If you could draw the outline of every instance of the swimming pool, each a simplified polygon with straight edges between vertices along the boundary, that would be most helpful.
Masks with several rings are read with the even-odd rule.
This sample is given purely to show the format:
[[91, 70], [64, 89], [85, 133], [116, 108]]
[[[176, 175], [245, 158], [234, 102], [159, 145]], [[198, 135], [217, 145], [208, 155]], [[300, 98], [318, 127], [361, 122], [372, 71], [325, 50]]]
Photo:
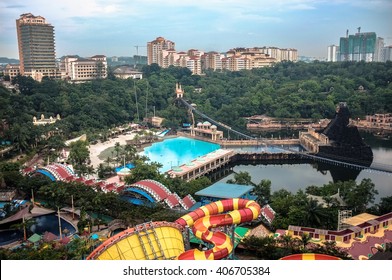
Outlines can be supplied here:
[[[30, 228], [30, 230], [34, 233], [40, 234], [44, 234], [46, 231], [51, 232], [56, 235], [58, 236], [60, 235], [59, 231], [58, 216], [55, 214], [48, 214], [50, 215], [46, 215], [40, 216], [35, 218], [35, 222]], [[71, 224], [67, 221], [65, 219], [61, 218], [61, 227], [64, 234], [64, 230], [68, 231], [68, 235], [74, 234], [76, 232], [76, 228]]]
[[145, 148], [141, 154], [147, 156], [151, 162], [157, 162], [162, 164], [164, 166], [160, 170], [160, 172], [165, 172], [169, 170], [174, 166], [185, 164], [196, 158], [204, 155], [219, 149], [220, 145], [194, 139], [183, 137], [173, 138], [164, 140], [164, 141], [155, 143], [151, 146]]
[[[40, 216], [35, 218], [35, 223], [31, 226], [29, 230], [34, 233], [42, 235], [46, 232], [51, 232], [59, 237], [59, 231], [58, 216], [55, 214], [47, 214], [49, 215]], [[0, 231], [0, 246], [14, 242], [23, 238], [23, 234], [22, 230], [12, 229]], [[61, 223], [62, 233], [65, 234], [65, 230], [67, 231], [67, 235], [71, 235], [76, 232], [76, 228], [71, 224], [67, 221], [61, 217]]]
[[[126, 168], [133, 169], [135, 167], [134, 164], [130, 163], [126, 163], [125, 166]], [[122, 169], [124, 168], [123, 164], [122, 166], [119, 166], [115, 168], [115, 172], [117, 173], [118, 172]]]

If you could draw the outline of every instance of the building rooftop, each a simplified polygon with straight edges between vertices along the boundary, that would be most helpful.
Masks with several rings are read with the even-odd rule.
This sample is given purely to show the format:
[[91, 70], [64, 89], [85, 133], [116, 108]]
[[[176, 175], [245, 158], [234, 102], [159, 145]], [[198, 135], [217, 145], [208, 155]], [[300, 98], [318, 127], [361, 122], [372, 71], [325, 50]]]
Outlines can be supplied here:
[[239, 198], [252, 191], [254, 188], [253, 186], [245, 185], [231, 184], [219, 182], [216, 183], [210, 186], [195, 193], [198, 196], [202, 196], [220, 198]]
[[351, 226], [356, 226], [368, 221], [373, 220], [379, 217], [371, 214], [365, 213], [363, 213], [346, 219], [343, 222], [346, 224], [353, 225]]

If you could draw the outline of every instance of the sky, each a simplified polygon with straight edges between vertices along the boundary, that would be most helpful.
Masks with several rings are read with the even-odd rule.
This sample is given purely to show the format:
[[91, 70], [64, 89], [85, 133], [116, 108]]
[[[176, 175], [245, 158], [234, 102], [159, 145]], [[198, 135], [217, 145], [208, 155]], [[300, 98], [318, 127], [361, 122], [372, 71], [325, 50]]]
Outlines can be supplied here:
[[327, 45], [339, 45], [339, 37], [344, 37], [347, 29], [351, 35], [357, 33], [357, 28], [361, 26], [361, 32], [376, 32], [377, 36], [384, 38], [386, 44], [392, 45], [392, 0], [199, 0], [195, 1], [187, 0], [71, 0], [64, 1], [48, 0], [0, 0], [0, 57], [18, 58], [18, 52], [15, 20], [23, 13], [30, 13], [43, 16], [55, 29], [56, 56], [71, 55], [90, 56], [101, 54], [108, 56], [121, 56], [146, 55], [146, 43], [160, 36], [175, 42], [177, 51], [186, 51], [190, 49], [224, 52], [236, 47], [261, 47], [296, 48], [300, 56], [323, 58], [327, 56]]

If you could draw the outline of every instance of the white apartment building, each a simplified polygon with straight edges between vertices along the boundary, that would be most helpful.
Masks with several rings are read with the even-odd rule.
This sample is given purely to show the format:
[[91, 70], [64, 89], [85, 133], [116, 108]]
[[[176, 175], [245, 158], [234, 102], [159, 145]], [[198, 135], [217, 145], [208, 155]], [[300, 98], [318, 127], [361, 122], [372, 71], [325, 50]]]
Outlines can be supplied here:
[[382, 54], [381, 59], [382, 59], [381, 61], [383, 62], [392, 61], [392, 44], [391, 46], [387, 46], [382, 49]]
[[298, 53], [297, 49], [291, 48], [285, 48], [283, 49], [275, 47], [258, 47], [254, 48], [247, 48], [246, 50], [250, 52], [267, 54], [270, 58], [274, 58], [275, 62], [287, 61], [291, 61], [295, 62], [298, 61]]
[[282, 57], [281, 53], [281, 49], [274, 47], [265, 47], [261, 49], [261, 53], [262, 52], [269, 55], [271, 58], [275, 58], [277, 62], [278, 61], [282, 61], [281, 57]]
[[191, 57], [187, 60], [187, 64], [186, 66], [193, 74], [200, 75], [202, 73], [201, 64], [201, 59], [197, 57]]
[[97, 55], [90, 58], [82, 58], [74, 56], [68, 56], [63, 59], [61, 63], [61, 67], [62, 77], [63, 78], [76, 83], [89, 81], [100, 78], [107, 78], [107, 63], [106, 56], [102, 55]]
[[327, 61], [330, 62], [337, 62], [339, 57], [340, 57], [339, 48], [339, 46], [334, 45], [330, 45], [329, 47], [328, 45]]
[[298, 59], [298, 53], [296, 49], [292, 49], [290, 48], [288, 49], [281, 49], [281, 59], [278, 61], [297, 61]]

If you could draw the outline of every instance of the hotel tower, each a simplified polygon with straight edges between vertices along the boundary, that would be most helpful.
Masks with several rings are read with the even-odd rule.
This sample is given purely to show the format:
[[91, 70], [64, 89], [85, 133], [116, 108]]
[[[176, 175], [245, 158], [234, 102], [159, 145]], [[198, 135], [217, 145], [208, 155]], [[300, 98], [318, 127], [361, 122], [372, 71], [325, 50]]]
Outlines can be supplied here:
[[40, 80], [46, 76], [52, 77], [56, 76], [55, 46], [54, 39], [54, 27], [46, 21], [45, 17], [39, 16], [35, 16], [30, 13], [26, 13], [21, 15], [16, 21], [20, 66], [20, 74], [33, 77], [36, 80]]

